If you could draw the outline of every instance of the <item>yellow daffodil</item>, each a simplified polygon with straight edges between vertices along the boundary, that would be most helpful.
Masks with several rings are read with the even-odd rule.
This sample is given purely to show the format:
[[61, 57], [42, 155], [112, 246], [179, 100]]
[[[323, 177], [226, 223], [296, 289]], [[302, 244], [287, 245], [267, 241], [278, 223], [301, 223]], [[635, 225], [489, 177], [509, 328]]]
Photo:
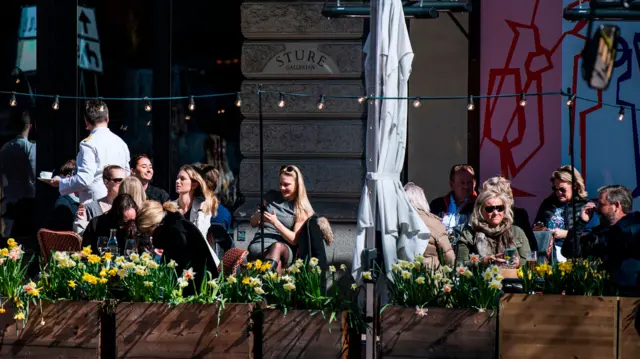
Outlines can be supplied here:
[[346, 264], [342, 264], [341, 263], [340, 268], [342, 271], [347, 271], [347, 267]]
[[218, 286], [217, 282], [215, 280], [211, 280], [207, 282], [208, 285], [214, 288], [217, 288]]
[[15, 297], [14, 298], [14, 302], [17, 308], [23, 308], [24, 304], [19, 298]]
[[24, 320], [25, 318], [25, 316], [23, 312], [19, 312], [15, 314], [14, 319], [15, 320]]
[[244, 277], [242, 281], [242, 284], [245, 285], [249, 285], [251, 281], [251, 278], [249, 277]]
[[255, 287], [254, 290], [256, 294], [261, 295], [265, 294], [265, 291], [260, 287]]
[[331, 273], [335, 273], [336, 271], [336, 270], [335, 266], [331, 265], [330, 267], [329, 265], [329, 270]]
[[85, 272], [83, 275], [82, 280], [88, 283], [93, 285], [97, 284], [98, 278], [90, 274]]
[[104, 268], [99, 272], [99, 276], [102, 277], [106, 277], [107, 275], [107, 270], [108, 269]]
[[113, 267], [114, 268], [109, 269], [108, 273], [110, 277], [111, 276], [115, 276], [116, 275], [118, 271], [117, 268]]
[[145, 281], [144, 284], [145, 287], [151, 287], [153, 283], [149, 281]]
[[77, 284], [76, 283], [75, 281], [71, 280], [68, 281], [68, 286], [71, 288], [75, 288]]
[[264, 273], [265, 272], [271, 269], [271, 263], [267, 262], [264, 262], [260, 268], [260, 271]]
[[253, 288], [257, 287], [262, 285], [262, 281], [261, 283], [260, 279], [251, 277], [249, 282], [249, 286]]
[[425, 283], [426, 280], [424, 276], [419, 276], [421, 277], [416, 278], [415, 282], [420, 285], [426, 284]]
[[113, 257], [112, 253], [108, 252], [106, 252], [103, 256], [104, 261], [111, 261]]
[[469, 278], [473, 276], [473, 272], [470, 270], [466, 270], [462, 275], [467, 278]]
[[9, 238], [7, 241], [7, 246], [8, 244], [9, 249], [14, 249], [12, 248], [18, 247], [18, 243], [13, 238]]
[[517, 274], [518, 278], [522, 279], [524, 276], [524, 274], [522, 268], [520, 268], [519, 270], [518, 268]]
[[83, 248], [82, 253], [86, 256], [88, 256], [92, 253], [91, 246], [87, 246]]
[[405, 279], [410, 279], [411, 277], [411, 273], [408, 271], [402, 271], [401, 274], [402, 278]]
[[311, 258], [309, 262], [309, 266], [312, 268], [316, 267], [318, 265], [319, 261], [317, 258], [313, 257], [314, 258]]
[[95, 255], [89, 255], [88, 258], [88, 262], [91, 264], [96, 264], [101, 262], [101, 258], [99, 256]]
[[257, 268], [257, 269], [261, 267], [263, 263], [262, 261], [258, 259], [258, 261], [257, 259], [254, 263], [255, 268]]
[[351, 285], [351, 289], [355, 291], [355, 289], [356, 291], [358, 287], [356, 283], [354, 283]]
[[227, 281], [228, 283], [232, 283], [232, 284], [237, 282], [236, 277], [232, 275], [228, 277], [227, 276]]
[[415, 261], [418, 262], [422, 262], [424, 260], [424, 256], [420, 255], [416, 255], [415, 257]]
[[300, 267], [295, 264], [288, 268], [289, 273], [295, 274], [300, 273]]
[[177, 267], [177, 263], [172, 259], [167, 265], [168, 266], [166, 267], [173, 268]]
[[6, 313], [6, 309], [2, 308], [0, 308], [0, 314], [2, 314]]
[[0, 251], [0, 256], [3, 257], [7, 257], [9, 254], [9, 250], [6, 248], [2, 248]]
[[493, 289], [499, 290], [502, 289], [502, 284], [501, 282], [496, 280], [493, 280], [489, 283], [489, 287]]

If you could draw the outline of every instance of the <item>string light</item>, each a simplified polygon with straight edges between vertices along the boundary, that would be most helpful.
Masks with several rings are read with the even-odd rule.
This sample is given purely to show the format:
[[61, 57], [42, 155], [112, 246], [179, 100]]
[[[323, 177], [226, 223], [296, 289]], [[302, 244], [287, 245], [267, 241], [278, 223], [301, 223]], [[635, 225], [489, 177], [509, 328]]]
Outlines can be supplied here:
[[414, 100], [413, 104], [414, 108], [418, 108], [421, 107], [422, 103], [421, 104], [421, 99], [422, 98], [418, 97]]
[[60, 105], [59, 102], [59, 97], [57, 94], [54, 99], [54, 101], [52, 105], [53, 110], [58, 110]]
[[524, 92], [523, 91], [520, 95], [520, 99], [519, 104], [521, 107], [525, 107], [527, 103], [526, 96]]
[[320, 99], [317, 104], [318, 111], [319, 110], [323, 110], [325, 107], [325, 97], [323, 94], [320, 98]]
[[623, 106], [620, 106], [618, 119], [619, 121], [623, 121], [624, 117], [625, 110]]
[[366, 101], [366, 97], [364, 96], [358, 98], [358, 103], [362, 104]]
[[279, 98], [278, 106], [281, 108], [284, 108], [285, 104], [284, 94], [280, 93]]
[[185, 118], [186, 121], [188, 121], [192, 118], [191, 117], [190, 115], [186, 115]]
[[144, 101], [145, 103], [144, 108], [146, 112], [151, 112], [152, 108], [151, 104], [147, 96], [146, 98], [145, 96]]
[[188, 108], [190, 111], [194, 111], [195, 109], [195, 103], [194, 98], [195, 97], [191, 96], [189, 98], [189, 103]]
[[21, 81], [19, 77], [17, 77], [15, 81], [16, 84], [20, 84]]
[[475, 108], [475, 106], [473, 96], [470, 95], [469, 98], [467, 106], [467, 110], [469, 111], [473, 111]]
[[146, 126], [151, 126], [151, 121], [148, 121], [146, 124]]
[[15, 94], [15, 92], [13, 92], [10, 99], [9, 104], [11, 107], [15, 107], [17, 106], [17, 102]]
[[241, 107], [242, 103], [242, 101], [239, 91], [236, 95], [236, 100], [235, 104], [237, 107]]
[[576, 98], [576, 95], [574, 94], [572, 94], [569, 98], [566, 103], [567, 106], [571, 107], [573, 104]]
[[103, 98], [101, 97], [99, 97], [98, 100], [100, 104], [99, 109], [100, 112], [104, 112], [105, 110], [105, 105], [103, 101]]

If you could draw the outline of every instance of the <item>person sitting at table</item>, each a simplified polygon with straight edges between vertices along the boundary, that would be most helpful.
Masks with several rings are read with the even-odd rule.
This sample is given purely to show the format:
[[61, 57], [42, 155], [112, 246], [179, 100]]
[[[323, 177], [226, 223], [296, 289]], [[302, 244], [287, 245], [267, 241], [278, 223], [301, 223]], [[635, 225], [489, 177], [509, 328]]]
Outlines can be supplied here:
[[[502, 265], [507, 265], [508, 261], [512, 260], [509, 266], [518, 267], [525, 264], [530, 254], [530, 250], [527, 238], [522, 229], [513, 224], [512, 200], [508, 194], [498, 188], [490, 188], [481, 192], [476, 201], [469, 225], [463, 229], [456, 250], [456, 259], [459, 264], [469, 264], [471, 260], [471, 254], [479, 254], [479, 262], [485, 265], [493, 264]], [[512, 258], [507, 259], [505, 255], [509, 249], [516, 249]]]
[[96, 201], [91, 201], [80, 206], [76, 215], [76, 220], [74, 224], [74, 230], [78, 233], [82, 235], [89, 221], [93, 218], [107, 212], [111, 207], [113, 201], [119, 193], [120, 185], [126, 176], [125, 168], [115, 165], [109, 165], [104, 168], [102, 178], [107, 190], [107, 195], [104, 197]]
[[150, 156], [146, 154], [138, 154], [132, 158], [130, 165], [131, 171], [131, 175], [139, 179], [143, 187], [145, 194], [148, 199], [157, 201], [163, 203], [170, 200], [169, 194], [164, 190], [158, 187], [156, 187], [150, 184], [154, 175], [153, 165]]
[[[575, 183], [572, 187], [572, 166], [566, 165], [559, 168], [553, 172], [550, 180], [552, 185], [552, 194], [543, 201], [540, 206], [534, 222], [534, 231], [551, 231], [551, 239], [545, 244], [547, 248], [539, 248], [540, 253], [546, 251], [550, 262], [563, 262], [567, 260], [561, 253], [563, 242], [568, 236], [580, 236], [588, 233], [599, 224], [598, 217], [594, 216], [588, 224], [578, 221], [574, 222], [580, 215], [584, 206], [588, 203], [584, 180], [578, 170], [574, 168]], [[575, 194], [575, 217], [572, 207], [572, 199]]]
[[[144, 202], [138, 212], [136, 220], [139, 230], [152, 237], [152, 243], [154, 248], [162, 250], [164, 260], [168, 263], [173, 259], [177, 264], [176, 270], [179, 276], [185, 270], [192, 268], [195, 273], [195, 286], [199, 288], [205, 276], [205, 271], [211, 272], [212, 278], [218, 278], [217, 258], [213, 250], [209, 245], [197, 227], [178, 212], [178, 208], [174, 202], [166, 202], [162, 205], [155, 201], [148, 200]], [[190, 285], [183, 290], [184, 297], [193, 293], [193, 286]]]
[[119, 188], [119, 194], [129, 194], [134, 200], [139, 208], [143, 202], [147, 199], [145, 191], [143, 186], [141, 182], [138, 178], [133, 176], [129, 176], [123, 180]]
[[451, 191], [444, 196], [434, 199], [430, 204], [431, 213], [440, 217], [448, 232], [453, 233], [466, 225], [472, 212], [475, 200], [477, 195], [475, 192], [476, 181], [474, 168], [469, 165], [463, 164], [453, 166], [450, 171], [449, 180]]
[[[207, 185], [214, 193], [215, 196], [218, 197], [218, 193], [217, 189], [219, 186], [219, 171], [213, 166], [209, 165], [205, 165], [200, 168], [201, 174]], [[218, 224], [228, 231], [230, 229], [232, 220], [232, 216], [229, 210], [223, 204], [219, 202], [216, 215], [211, 217], [211, 224]]]
[[523, 208], [515, 207], [515, 201], [511, 186], [511, 181], [501, 176], [498, 176], [487, 179], [482, 186], [483, 190], [496, 187], [499, 190], [503, 191], [514, 201], [514, 205], [512, 208], [514, 216], [514, 224], [523, 230], [529, 242], [530, 249], [533, 251], [537, 251], [537, 243], [535, 235], [530, 224], [528, 212]]
[[206, 238], [211, 222], [211, 217], [216, 216], [219, 204], [214, 192], [208, 187], [197, 169], [190, 165], [185, 165], [180, 168], [177, 177], [175, 187], [178, 197], [173, 203], [178, 206], [178, 212], [184, 215], [185, 218], [195, 225], [200, 231], [203, 237]]
[[[308, 198], [303, 176], [299, 168], [293, 165], [283, 165], [279, 171], [280, 183], [280, 191], [268, 191], [265, 197], [264, 210], [264, 237], [262, 237], [260, 228], [256, 233], [248, 248], [250, 258], [264, 257], [266, 262], [270, 262], [272, 269], [277, 269], [279, 273], [284, 268], [291, 265], [294, 255], [293, 249], [297, 246], [297, 234], [309, 217], [313, 216], [314, 211]], [[259, 227], [261, 223], [260, 205], [257, 212], [250, 219], [251, 227]], [[262, 250], [262, 242], [264, 242], [264, 254]]]
[[93, 253], [99, 253], [97, 245], [99, 237], [110, 237], [110, 229], [116, 229], [116, 236], [120, 253], [123, 254], [127, 239], [135, 239], [137, 244], [136, 248], [145, 242], [140, 233], [135, 226], [135, 222], [138, 210], [138, 206], [130, 195], [126, 194], [120, 194], [114, 199], [111, 209], [103, 214], [92, 218], [83, 234], [82, 247], [91, 246]]

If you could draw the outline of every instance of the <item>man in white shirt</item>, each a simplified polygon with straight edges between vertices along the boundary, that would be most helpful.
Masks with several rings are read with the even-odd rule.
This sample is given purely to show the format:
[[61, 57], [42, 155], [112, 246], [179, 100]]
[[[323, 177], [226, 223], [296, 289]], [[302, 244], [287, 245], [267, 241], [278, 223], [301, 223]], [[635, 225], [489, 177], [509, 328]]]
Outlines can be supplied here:
[[52, 180], [51, 185], [59, 189], [61, 195], [77, 192], [81, 203], [85, 203], [103, 198], [107, 195], [107, 190], [102, 177], [104, 167], [111, 165], [117, 165], [125, 169], [126, 174], [129, 175], [130, 171], [129, 163], [130, 159], [130, 154], [127, 144], [118, 136], [112, 133], [108, 128], [109, 118], [108, 109], [104, 102], [96, 100], [88, 100], [85, 107], [85, 123], [91, 134], [80, 143], [77, 159], [77, 173], [71, 177], [62, 179], [56, 175]]

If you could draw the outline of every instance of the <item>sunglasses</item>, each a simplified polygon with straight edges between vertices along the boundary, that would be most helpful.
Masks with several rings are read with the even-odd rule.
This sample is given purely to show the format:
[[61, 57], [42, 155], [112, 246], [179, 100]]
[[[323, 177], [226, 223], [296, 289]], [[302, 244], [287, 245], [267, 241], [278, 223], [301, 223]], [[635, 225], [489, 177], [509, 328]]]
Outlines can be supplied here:
[[125, 179], [121, 178], [107, 178], [108, 181], [113, 181], [115, 183], [119, 183], [123, 181]]
[[294, 172], [294, 167], [290, 165], [283, 165], [280, 169], [280, 173], [285, 172], [289, 173]]
[[505, 208], [505, 206], [504, 205], [501, 205], [497, 206], [488, 206], [484, 207], [485, 212], [489, 214], [494, 213], [492, 212], [496, 211], [499, 213], [500, 213], [504, 212]]
[[560, 193], [565, 194], [567, 191], [567, 189], [562, 187], [558, 187], [552, 186], [551, 188], [553, 192], [555, 192], [559, 191]]

